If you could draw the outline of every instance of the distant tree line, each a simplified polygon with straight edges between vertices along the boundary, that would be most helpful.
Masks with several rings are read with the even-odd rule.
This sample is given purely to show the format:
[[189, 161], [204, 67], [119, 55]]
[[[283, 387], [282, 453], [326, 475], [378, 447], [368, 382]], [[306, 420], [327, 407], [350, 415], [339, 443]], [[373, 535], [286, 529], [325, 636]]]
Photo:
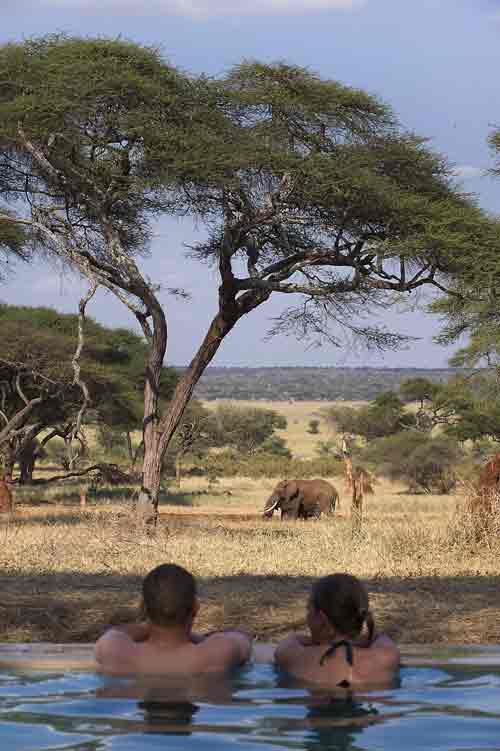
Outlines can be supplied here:
[[[398, 391], [402, 383], [409, 378], [421, 377], [436, 383], [446, 382], [456, 374], [456, 368], [429, 369], [405, 368], [337, 367], [298, 367], [243, 368], [239, 367], [209, 367], [200, 379], [195, 391], [196, 398], [209, 400], [216, 399], [294, 401], [320, 400], [329, 401], [371, 401], [384, 391]], [[465, 370], [466, 375], [473, 370]]]

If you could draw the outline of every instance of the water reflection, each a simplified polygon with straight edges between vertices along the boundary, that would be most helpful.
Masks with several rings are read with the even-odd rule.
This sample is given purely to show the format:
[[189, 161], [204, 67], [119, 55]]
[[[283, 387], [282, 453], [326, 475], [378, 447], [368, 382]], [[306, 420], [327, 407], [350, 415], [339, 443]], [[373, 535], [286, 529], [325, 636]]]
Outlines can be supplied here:
[[199, 711], [199, 707], [194, 703], [187, 701], [172, 701], [152, 699], [138, 702], [138, 707], [144, 711], [144, 720], [148, 731], [156, 730], [158, 732], [174, 734], [191, 735], [193, 731], [192, 721], [195, 714]]
[[176, 677], [172, 676], [153, 676], [149, 675], [114, 678], [104, 678], [104, 685], [96, 691], [96, 698], [113, 700], [120, 699], [135, 700], [137, 708], [142, 715], [143, 721], [143, 732], [153, 732], [180, 735], [191, 735], [194, 730], [194, 717], [199, 713], [201, 704], [223, 705], [232, 703], [232, 684], [229, 676], [222, 675], [212, 676], [205, 675]]
[[196, 676], [179, 678], [154, 676], [106, 677], [89, 674], [45, 675], [4, 675], [0, 681], [0, 750], [31, 751], [58, 747], [113, 751], [155, 751], [168, 745], [169, 751], [188, 751], [191, 747], [206, 751], [236, 743], [244, 751], [277, 751], [283, 749], [298, 751], [398, 751], [403, 747], [416, 751], [424, 750], [430, 744], [438, 751], [465, 748], [500, 749], [500, 675], [494, 671], [467, 667], [403, 669], [401, 684], [368, 691], [327, 690], [304, 685], [266, 665], [252, 665], [229, 676]]
[[[289, 692], [301, 688], [303, 692], [300, 701], [305, 711], [303, 719], [295, 722], [295, 729], [303, 731], [301, 748], [308, 751], [331, 749], [338, 751], [351, 751], [359, 748], [359, 738], [365, 728], [374, 723], [381, 721], [382, 717], [373, 702], [358, 694], [346, 689], [323, 689], [309, 686], [300, 682], [284, 673], [278, 673], [276, 686]], [[289, 718], [284, 718], [281, 727], [275, 727], [282, 733], [291, 732]]]

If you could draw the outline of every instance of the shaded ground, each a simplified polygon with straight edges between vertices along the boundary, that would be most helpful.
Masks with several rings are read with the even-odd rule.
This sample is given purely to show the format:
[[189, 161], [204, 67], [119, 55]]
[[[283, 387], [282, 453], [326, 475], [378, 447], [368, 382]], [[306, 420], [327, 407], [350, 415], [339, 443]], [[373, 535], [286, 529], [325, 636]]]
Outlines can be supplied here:
[[366, 517], [366, 537], [352, 542], [348, 518], [338, 515], [333, 521], [283, 524], [261, 522], [259, 511], [250, 507], [239, 511], [234, 503], [193, 509], [186, 505], [165, 509], [156, 539], [136, 538], [127, 513], [119, 509], [104, 513], [93, 507], [84, 512], [67, 506], [18, 507], [17, 518], [0, 526], [1, 563], [0, 584], [0, 641], [90, 641], [98, 637], [106, 624], [137, 618], [141, 578], [147, 570], [163, 560], [175, 560], [193, 570], [199, 580], [202, 605], [197, 625], [201, 631], [239, 625], [251, 630], [262, 640], [273, 640], [291, 630], [304, 628], [304, 606], [313, 579], [332, 570], [349, 570], [365, 579], [378, 626], [402, 643], [500, 643], [500, 565], [495, 551], [457, 548], [446, 537], [429, 539], [439, 509], [425, 506], [429, 499], [413, 500], [419, 520], [408, 524], [402, 510], [397, 513], [394, 498], [384, 501], [390, 520], [383, 519], [380, 505], [373, 503]]
[[[0, 577], [2, 600], [0, 604], [0, 641], [90, 641], [98, 637], [107, 623], [134, 620], [138, 612], [138, 595], [141, 577], [94, 576], [69, 576], [20, 578]], [[500, 577], [474, 577], [412, 578], [367, 580], [378, 627], [402, 643], [500, 643], [500, 625], [498, 601]], [[308, 577], [272, 577], [240, 575], [236, 577], [222, 577], [201, 579], [202, 608], [196, 625], [201, 631], [233, 626], [242, 626], [252, 631], [261, 640], [272, 640], [291, 630], [304, 628], [304, 605], [312, 580]]]

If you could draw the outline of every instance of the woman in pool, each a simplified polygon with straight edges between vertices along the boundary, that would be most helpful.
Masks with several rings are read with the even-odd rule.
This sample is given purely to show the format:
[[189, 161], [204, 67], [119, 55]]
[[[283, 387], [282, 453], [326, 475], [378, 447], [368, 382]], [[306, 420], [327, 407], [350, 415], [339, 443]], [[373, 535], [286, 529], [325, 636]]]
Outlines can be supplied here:
[[400, 659], [399, 650], [389, 637], [375, 634], [374, 620], [369, 610], [368, 594], [365, 587], [356, 577], [346, 574], [334, 574], [320, 579], [313, 585], [307, 608], [307, 619], [310, 635], [291, 635], [278, 644], [275, 654], [275, 661], [277, 665], [296, 677], [309, 682], [318, 683], [326, 686], [347, 688], [361, 684], [390, 684], [398, 670]]

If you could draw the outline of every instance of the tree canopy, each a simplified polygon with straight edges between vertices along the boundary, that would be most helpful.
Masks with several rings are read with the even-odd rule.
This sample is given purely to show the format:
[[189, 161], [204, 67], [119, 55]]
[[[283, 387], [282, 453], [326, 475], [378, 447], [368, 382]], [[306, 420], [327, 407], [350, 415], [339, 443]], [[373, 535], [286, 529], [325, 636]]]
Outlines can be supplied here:
[[[437, 340], [445, 344], [458, 343], [463, 335], [469, 335], [470, 339], [468, 345], [460, 349], [450, 362], [456, 366], [469, 366], [486, 365], [491, 368], [500, 364], [500, 257], [497, 240], [500, 224], [500, 217], [488, 217], [487, 221], [478, 222], [477, 240], [473, 249], [459, 248], [455, 254], [455, 264], [447, 284], [453, 294], [437, 299], [430, 307], [431, 311], [440, 314], [445, 319], [446, 324]], [[500, 127], [490, 133], [489, 142], [494, 160], [494, 166], [489, 170], [492, 177], [500, 177]]]
[[404, 410], [404, 405], [397, 394], [391, 391], [387, 391], [378, 395], [369, 405], [357, 408], [338, 406], [334, 406], [325, 410], [326, 418], [333, 423], [338, 431], [342, 433], [350, 433], [361, 436], [369, 441], [374, 439], [392, 435], [404, 429], [415, 426], [415, 417]]
[[[78, 316], [68, 314], [61, 314], [52, 309], [0, 305], [0, 324], [2, 332], [2, 351], [0, 355], [0, 394], [1, 400], [0, 451], [10, 452], [11, 460], [18, 459], [25, 447], [43, 433], [45, 443], [49, 438], [69, 436], [83, 399], [80, 387], [75, 383], [72, 361], [77, 345]], [[139, 429], [142, 416], [142, 392], [144, 381], [144, 362], [147, 346], [143, 339], [129, 330], [106, 328], [88, 317], [85, 324], [84, 346], [80, 360], [81, 377], [89, 391], [90, 402], [86, 421], [110, 426], [123, 431]], [[162, 385], [162, 396], [166, 400], [171, 396], [176, 380], [174, 370], [165, 369]]]
[[448, 493], [455, 486], [457, 478], [456, 467], [463, 458], [463, 451], [457, 442], [446, 436], [431, 437], [415, 431], [405, 431], [378, 439], [368, 444], [362, 453], [363, 460], [373, 464], [377, 472], [393, 480], [401, 480], [408, 483], [410, 491], [424, 490], [428, 492]]

